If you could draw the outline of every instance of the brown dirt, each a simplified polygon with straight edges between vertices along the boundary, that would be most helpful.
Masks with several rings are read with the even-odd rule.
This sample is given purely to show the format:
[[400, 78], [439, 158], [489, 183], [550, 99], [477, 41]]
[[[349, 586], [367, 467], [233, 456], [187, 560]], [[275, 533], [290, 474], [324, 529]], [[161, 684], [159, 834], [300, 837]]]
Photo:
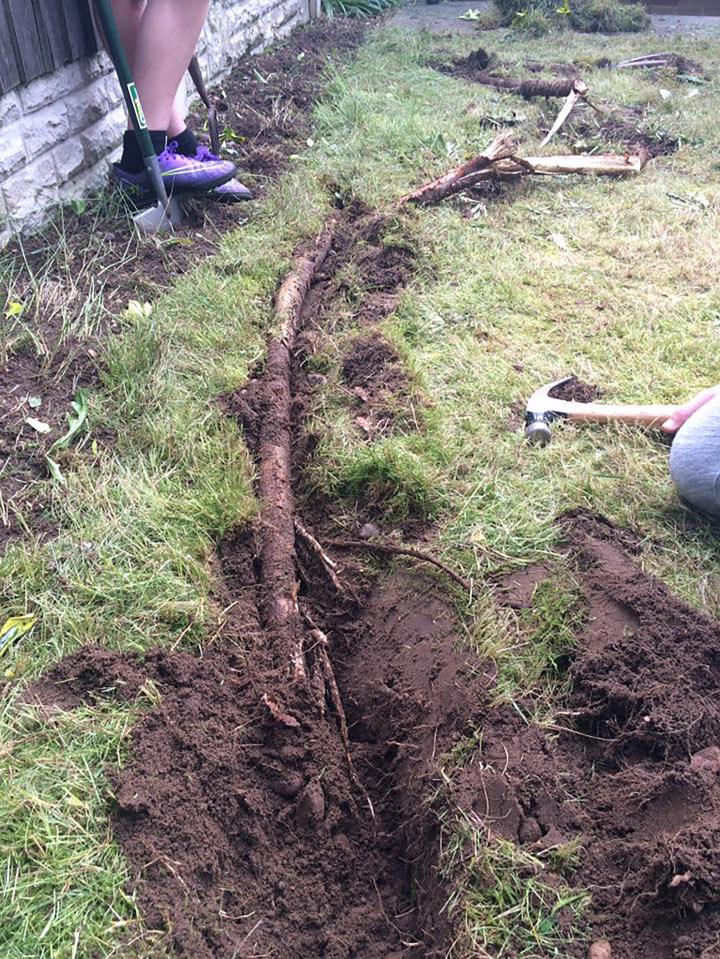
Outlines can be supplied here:
[[343, 378], [353, 396], [358, 413], [356, 423], [370, 440], [405, 428], [417, 428], [418, 416], [414, 408], [417, 404], [408, 375], [396, 350], [378, 331], [356, 337], [344, 358], [342, 368]]
[[[130, 765], [114, 775], [116, 794], [114, 828], [130, 864], [148, 926], [167, 930], [167, 941], [179, 955], [200, 959], [267, 956], [385, 959], [412, 942], [412, 954], [428, 959], [442, 952], [448, 930], [438, 908], [438, 826], [424, 801], [434, 787], [436, 761], [467, 729], [477, 715], [490, 680], [460, 651], [453, 615], [435, 583], [419, 575], [397, 574], [374, 585], [355, 578], [357, 601], [326, 603], [323, 588], [306, 597], [332, 641], [335, 670], [348, 717], [353, 761], [375, 813], [352, 784], [333, 720], [310, 714], [298, 691], [286, 690], [281, 704], [287, 715], [303, 716], [300, 729], [277, 722], [262, 704], [262, 691], [277, 690], [277, 675], [267, 664], [252, 541], [242, 535], [220, 546], [224, 601], [236, 602], [221, 642], [209, 648], [202, 659], [161, 651], [150, 652], [144, 665], [163, 699], [133, 729]], [[87, 650], [65, 660], [43, 683], [37, 698], [65, 704], [106, 693], [122, 675], [131, 677], [122, 695], [138, 688], [142, 675], [138, 661]]]
[[[131, 300], [152, 301], [178, 277], [196, 267], [199, 261], [216, 253], [219, 236], [242, 225], [258, 208], [256, 204], [221, 205], [200, 197], [190, 202], [188, 219], [176, 236], [157, 243], [138, 242], [118, 206], [107, 197], [91, 200], [80, 214], [68, 209], [42, 233], [0, 251], [0, 274], [13, 277], [10, 299], [23, 303], [32, 295], [33, 277], [42, 277], [36, 315], [31, 324], [43, 346], [40, 355], [28, 339], [16, 342], [4, 368], [0, 367], [0, 548], [24, 532], [15, 512], [20, 511], [34, 533], [44, 535], [53, 531], [46, 510], [44, 451], [64, 431], [65, 415], [79, 386], [93, 386], [102, 357], [102, 337], [119, 329], [117, 317]], [[313, 106], [324, 88], [323, 71], [327, 58], [344, 59], [362, 41], [363, 29], [357, 24], [339, 20], [297, 29], [289, 38], [260, 55], [242, 59], [224, 85], [226, 142], [241, 170], [253, 174], [248, 182], [259, 196], [305, 142], [311, 130]], [[62, 334], [63, 316], [77, 323], [88, 299], [102, 292], [107, 318], [92, 338]], [[25, 424], [28, 415], [48, 422], [54, 430], [45, 439]], [[30, 410], [26, 398], [38, 395], [44, 400], [39, 410]], [[4, 314], [5, 304], [0, 298], [0, 311]], [[269, 82], [257, 79], [255, 70]]]
[[[483, 724], [483, 762], [468, 766], [458, 777], [454, 798], [486, 822], [488, 832], [542, 849], [582, 837], [581, 865], [571, 881], [590, 890], [593, 900], [589, 914], [594, 936], [610, 940], [614, 959], [685, 959], [718, 956], [720, 909], [716, 877], [720, 868], [717, 819], [720, 812], [720, 751], [720, 716], [717, 663], [720, 656], [720, 627], [674, 597], [661, 582], [643, 573], [631, 556], [637, 549], [637, 540], [598, 517], [578, 515], [564, 521], [568, 553], [586, 598], [586, 622], [570, 672], [573, 688], [550, 733], [522, 724], [510, 708], [488, 716]], [[528, 582], [536, 582], [542, 567], [529, 569]], [[578, 945], [571, 954], [584, 958], [587, 946]], [[553, 884], [552, 866], [545, 877]], [[526, 595], [526, 582], [516, 586]]]
[[641, 107], [616, 107], [602, 117], [587, 107], [582, 107], [573, 113], [558, 135], [573, 145], [580, 143], [584, 152], [591, 148], [607, 149], [622, 149], [629, 153], [640, 153], [651, 159], [668, 155], [676, 152], [682, 143], [682, 137], [659, 130], [655, 132], [647, 130], [646, 115]]
[[[423, 959], [446, 954], [450, 931], [440, 909], [443, 900], [437, 870], [439, 827], [426, 800], [434, 788], [439, 757], [473, 726], [491, 681], [478, 662], [459, 650], [454, 617], [433, 579], [401, 573], [375, 584], [338, 556], [342, 593], [330, 584], [312, 550], [298, 556], [300, 610], [326, 633], [332, 658], [321, 673], [323, 636], [304, 648], [310, 684], [288, 682], [287, 664], [280, 661], [268, 600], [268, 571], [261, 559], [269, 541], [264, 525], [256, 538], [250, 531], [218, 546], [218, 606], [230, 611], [216, 639], [205, 647], [202, 659], [154, 650], [143, 663], [91, 648], [68, 658], [32, 690], [31, 699], [45, 707], [65, 708], [100, 695], [132, 696], [151, 678], [162, 700], [133, 729], [130, 765], [115, 774], [114, 828], [130, 864], [146, 923], [166, 931], [166, 940], [179, 955], [202, 959], [280, 954], [284, 956], [382, 959], [410, 948]], [[380, 241], [384, 222], [363, 212], [350, 217], [338, 234], [337, 254], [351, 235], [364, 240], [350, 260], [371, 278], [373, 261], [387, 265], [379, 284], [389, 293], [393, 277], [406, 275]], [[322, 291], [342, 289], [341, 270], [350, 246], [311, 290], [300, 323], [321, 317]], [[292, 350], [293, 435], [302, 434], [305, 406], [304, 344]], [[255, 413], [268, 419], [268, 404], [278, 404], [274, 379], [262, 375], [256, 380]], [[303, 443], [293, 449], [295, 480], [301, 479]], [[255, 430], [261, 441], [253, 446], [263, 469], [263, 432]], [[349, 363], [347, 375], [362, 377], [363, 363]], [[337, 682], [335, 699], [328, 669]]]
[[312, 109], [323, 88], [322, 78], [328, 59], [341, 60], [351, 54], [363, 39], [365, 28], [356, 21], [338, 19], [331, 21], [325, 20], [295, 31], [288, 40], [259, 55], [248, 55], [239, 61], [221, 88], [210, 92], [221, 96], [220, 122], [226, 126], [228, 155], [237, 162], [239, 168], [256, 176], [259, 181], [275, 176], [287, 166], [289, 156], [302, 148], [312, 131]]
[[[320, 438], [299, 427], [314, 402], [313, 393], [327, 381], [323, 374], [312, 372], [311, 362], [338, 330], [358, 326], [369, 329], [352, 342], [367, 346], [350, 347], [350, 353], [341, 361], [352, 379], [348, 399], [355, 412], [358, 427], [370, 442], [395, 429], [414, 429], [421, 424], [422, 401], [415, 393], [397, 355], [377, 331], [372, 329], [392, 312], [414, 272], [414, 252], [411, 242], [397, 239], [410, 231], [410, 221], [373, 212], [350, 200], [342, 211], [330, 252], [318, 271], [305, 303], [302, 332], [297, 344], [293, 390], [293, 414], [295, 427], [294, 469], [298, 477], [313, 455]], [[261, 378], [265, 368], [261, 366], [245, 387], [221, 401], [226, 412], [240, 420], [249, 447], [255, 449], [267, 398]], [[314, 491], [312, 504], [306, 505], [317, 524], [327, 531], [339, 532], [332, 522], [333, 509], [322, 491]], [[357, 503], [361, 525], [366, 519], [382, 520], [383, 506], [375, 502], [371, 489]], [[406, 530], [417, 527], [418, 517], [411, 518]]]
[[574, 375], [567, 382], [553, 388], [549, 393], [550, 397], [567, 401], [576, 402], [592, 402], [602, 396], [601, 392], [597, 386], [585, 382]]

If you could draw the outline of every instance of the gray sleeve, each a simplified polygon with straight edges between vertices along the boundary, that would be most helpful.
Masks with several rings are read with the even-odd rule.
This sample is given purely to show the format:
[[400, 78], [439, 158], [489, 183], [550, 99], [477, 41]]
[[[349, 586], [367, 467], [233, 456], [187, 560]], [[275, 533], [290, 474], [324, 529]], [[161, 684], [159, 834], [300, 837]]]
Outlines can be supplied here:
[[693, 506], [711, 515], [720, 517], [720, 395], [700, 408], [678, 431], [673, 442], [670, 455], [670, 471], [680, 496]]

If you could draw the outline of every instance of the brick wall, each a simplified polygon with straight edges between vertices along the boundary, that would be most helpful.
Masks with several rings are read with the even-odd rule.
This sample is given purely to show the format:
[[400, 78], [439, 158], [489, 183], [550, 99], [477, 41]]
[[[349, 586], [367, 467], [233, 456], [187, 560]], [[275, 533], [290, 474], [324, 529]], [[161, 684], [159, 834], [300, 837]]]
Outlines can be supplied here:
[[[38, 229], [58, 204], [80, 197], [108, 181], [108, 163], [117, 156], [126, 120], [120, 89], [108, 58], [102, 52], [73, 63], [0, 97], [0, 247], [14, 234]], [[229, 71], [235, 58], [249, 51], [258, 51], [308, 18], [308, 0], [213, 0], [199, 48], [199, 58], [207, 82], [216, 80]], [[193, 89], [188, 77], [188, 91]]]

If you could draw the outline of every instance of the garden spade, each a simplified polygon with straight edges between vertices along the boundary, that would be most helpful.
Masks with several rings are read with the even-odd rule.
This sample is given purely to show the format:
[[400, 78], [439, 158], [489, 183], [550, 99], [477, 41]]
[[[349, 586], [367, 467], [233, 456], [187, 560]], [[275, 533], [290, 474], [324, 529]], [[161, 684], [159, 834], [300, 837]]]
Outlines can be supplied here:
[[183, 219], [182, 201], [175, 197], [168, 197], [139, 97], [120, 38], [109, 0], [93, 0], [100, 21], [109, 53], [118, 77], [143, 160], [157, 203], [140, 211], [132, 217], [140, 232], [153, 235], [162, 232], [173, 232]]

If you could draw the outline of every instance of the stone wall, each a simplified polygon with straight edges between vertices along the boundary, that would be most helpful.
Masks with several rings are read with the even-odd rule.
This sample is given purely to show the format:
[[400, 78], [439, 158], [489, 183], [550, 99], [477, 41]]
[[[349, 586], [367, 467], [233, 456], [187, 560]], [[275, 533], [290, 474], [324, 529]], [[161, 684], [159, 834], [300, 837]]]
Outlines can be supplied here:
[[[99, 52], [0, 96], [0, 247], [14, 234], [39, 229], [57, 205], [80, 197], [108, 181], [108, 164], [117, 157], [126, 119], [119, 86], [107, 56]], [[206, 82], [214, 82], [228, 72], [236, 58], [249, 51], [257, 51], [308, 19], [308, 0], [211, 0], [209, 15], [199, 47], [199, 57]], [[187, 90], [192, 96], [192, 84], [187, 77]]]

